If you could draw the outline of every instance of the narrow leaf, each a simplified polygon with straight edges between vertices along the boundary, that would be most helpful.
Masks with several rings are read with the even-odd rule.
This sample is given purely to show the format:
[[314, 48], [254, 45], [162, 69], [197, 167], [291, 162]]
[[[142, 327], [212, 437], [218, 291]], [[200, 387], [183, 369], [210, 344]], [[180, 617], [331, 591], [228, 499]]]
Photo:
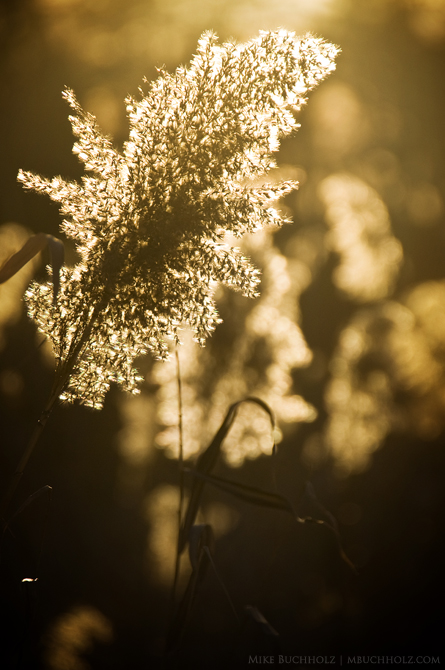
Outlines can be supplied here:
[[3, 265], [0, 270], [0, 283], [5, 282], [18, 272], [22, 267], [41, 251], [47, 245], [46, 237], [43, 233], [39, 233], [30, 237], [19, 251], [12, 255]]
[[12, 255], [3, 265], [0, 269], [0, 283], [4, 283], [19, 271], [27, 263], [46, 247], [50, 249], [52, 268], [53, 266], [54, 298], [55, 302], [60, 286], [60, 270], [64, 261], [64, 247], [62, 242], [49, 234], [39, 233], [30, 237], [19, 251]]
[[329, 529], [335, 536], [340, 556], [352, 571], [357, 575], [357, 570], [344, 551], [342, 546], [341, 539], [334, 517], [319, 504], [321, 510], [327, 515], [330, 520], [329, 522], [324, 520], [311, 517], [305, 517], [301, 518], [296, 515], [290, 503], [284, 496], [253, 487], [249, 486], [211, 475], [206, 475], [190, 470], [192, 475], [234, 496], [247, 502], [261, 506], [282, 510], [291, 513], [298, 524], [313, 524], [322, 525]]
[[189, 552], [190, 560], [193, 570], [198, 571], [199, 565], [203, 549], [206, 545], [213, 553], [214, 547], [214, 536], [212, 528], [209, 524], [199, 524], [193, 526], [190, 531], [189, 540]]
[[249, 486], [223, 478], [218, 477], [211, 475], [205, 475], [196, 471], [190, 470], [191, 474], [195, 477], [207, 482], [220, 489], [234, 496], [250, 503], [265, 507], [283, 510], [289, 512], [295, 517], [294, 511], [289, 501], [284, 497], [278, 494]]
[[47, 492], [50, 501], [52, 497], [52, 487], [48, 485], [45, 485], [38, 490], [34, 493], [29, 496], [25, 501], [15, 512], [8, 521], [8, 524], [17, 516], [28, 506], [33, 502]]
[[[171, 651], [177, 647], [184, 633], [190, 614], [192, 606], [196, 596], [198, 584], [201, 583], [208, 568], [210, 551], [205, 542], [208, 541], [213, 545], [213, 532], [211, 526], [207, 524], [193, 526], [190, 533], [191, 537], [190, 542], [190, 558], [192, 566], [192, 571], [185, 591], [180, 603], [177, 614], [170, 628], [167, 640], [166, 647], [167, 651]], [[208, 548], [208, 552], [204, 551]]]
[[223, 422], [220, 428], [209, 446], [199, 457], [196, 464], [196, 470], [205, 474], [212, 470], [220, 453], [220, 449], [223, 441], [227, 435], [233, 423], [240, 405], [246, 402], [256, 404], [269, 414], [271, 420], [272, 428], [274, 427], [274, 420], [272, 412], [268, 405], [260, 399], [255, 397], [248, 397], [231, 405]]
[[323, 506], [316, 496], [314, 487], [309, 481], [306, 484], [305, 494], [314, 505], [319, 511], [323, 515], [327, 517], [328, 523], [334, 530], [338, 532], [338, 525], [336, 520], [332, 513]]
[[264, 634], [270, 637], [275, 638], [279, 637], [279, 633], [271, 626], [267, 620], [263, 615], [258, 608], [250, 606], [246, 606], [245, 610], [247, 614], [255, 623], [261, 630]]
[[53, 303], [56, 303], [58, 294], [60, 287], [60, 271], [64, 262], [64, 246], [60, 239], [46, 234], [47, 242], [51, 257], [51, 263], [53, 270]]
[[307, 517], [301, 520], [307, 522], [314, 522], [323, 525], [329, 529], [335, 536], [340, 556], [342, 559], [355, 574], [358, 574], [357, 569], [346, 554], [343, 548], [337, 522], [335, 518], [321, 503], [316, 496], [314, 487], [309, 481], [306, 485], [305, 493], [307, 496], [315, 506], [328, 520], [316, 520], [310, 517]]
[[217, 569], [216, 565], [214, 561], [211, 553], [209, 547], [205, 546], [204, 550], [207, 556], [216, 576], [225, 595], [228, 601], [234, 615], [238, 624], [239, 624], [239, 618], [232, 600], [223, 580]]
[[[194, 472], [200, 473], [204, 475], [208, 474], [213, 469], [220, 454], [222, 443], [229, 431], [235, 419], [238, 408], [242, 403], [247, 402], [256, 404], [268, 413], [271, 421], [272, 429], [274, 426], [274, 419], [272, 411], [266, 403], [260, 399], [255, 397], [248, 397], [231, 405], [221, 426], [211, 443], [207, 448], [199, 457], [196, 464]], [[194, 523], [199, 507], [204, 486], [205, 480], [196, 478], [193, 484], [190, 498], [181, 530], [179, 534], [178, 548], [178, 552], [182, 553], [185, 547], [189, 534], [190, 530]]]

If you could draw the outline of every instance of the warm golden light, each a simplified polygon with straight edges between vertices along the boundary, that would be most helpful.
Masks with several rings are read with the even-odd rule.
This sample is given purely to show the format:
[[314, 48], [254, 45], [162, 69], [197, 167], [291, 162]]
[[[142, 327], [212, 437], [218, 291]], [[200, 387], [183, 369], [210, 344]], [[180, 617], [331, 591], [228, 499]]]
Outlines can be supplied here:
[[[148, 574], [152, 580], [167, 587], [171, 586], [173, 580], [177, 542], [179, 489], [175, 487], [166, 485], [160, 485], [151, 492], [146, 501], [146, 517], [149, 523], [149, 532], [147, 540], [147, 556]], [[183, 562], [181, 571], [185, 574], [187, 568]]]
[[326, 207], [326, 220], [330, 228], [327, 241], [328, 246], [340, 255], [340, 263], [334, 273], [333, 280], [338, 287], [354, 299], [361, 302], [382, 298], [391, 293], [403, 258], [401, 243], [391, 234], [391, 225], [387, 209], [377, 192], [356, 176], [343, 173], [332, 175], [324, 180], [319, 187], [319, 194]]
[[[301, 397], [293, 393], [291, 371], [310, 364], [312, 356], [299, 327], [298, 298], [309, 279], [307, 267], [297, 260], [286, 259], [273, 244], [270, 233], [256, 233], [248, 239], [243, 248], [262, 268], [262, 289], [260, 297], [252, 304], [239, 301], [234, 302], [237, 310], [233, 317], [237, 322], [236, 332], [227, 333], [225, 358], [218, 360], [218, 343], [214, 349], [211, 340], [205, 350], [200, 349], [185, 332], [182, 338], [184, 343], [180, 350], [184, 424], [184, 457], [189, 457], [199, 452], [213, 436], [219, 427], [229, 406], [236, 400], [252, 395], [258, 396], [268, 403], [276, 414], [281, 430], [298, 422], [310, 422], [316, 418], [315, 409]], [[238, 467], [247, 458], [254, 458], [271, 452], [273, 442], [269, 418], [258, 407], [247, 405], [242, 408], [223, 446], [223, 452], [228, 463]], [[170, 361], [155, 364], [150, 380], [159, 385], [157, 419], [161, 428], [156, 437], [157, 445], [165, 449], [171, 457], [177, 457], [179, 436], [178, 429], [177, 370], [173, 357]], [[227, 301], [228, 296], [221, 293], [220, 300]], [[279, 441], [283, 435], [279, 431], [275, 436]]]
[[78, 606], [56, 618], [45, 635], [45, 657], [49, 670], [88, 670], [91, 666], [86, 660], [82, 658], [83, 654], [91, 651], [96, 642], [108, 644], [112, 641], [113, 635], [112, 626], [109, 620], [95, 608], [90, 606]]
[[[23, 293], [32, 277], [33, 273], [39, 262], [39, 258], [35, 257], [26, 264], [23, 268], [4, 283], [0, 285], [0, 352], [4, 345], [3, 335], [2, 331], [4, 327], [17, 322], [23, 309], [22, 302]], [[23, 226], [13, 223], [10, 223], [0, 226], [0, 266], [23, 246], [30, 234]]]
[[[421, 283], [408, 293], [403, 302], [387, 301], [376, 307], [359, 311], [341, 335], [338, 349], [331, 363], [332, 379], [326, 391], [325, 399], [330, 417], [326, 431], [326, 441], [342, 472], [364, 469], [369, 463], [370, 454], [379, 447], [390, 430], [407, 430], [427, 439], [435, 438], [445, 426], [445, 281]], [[402, 392], [402, 400], [396, 398]]]

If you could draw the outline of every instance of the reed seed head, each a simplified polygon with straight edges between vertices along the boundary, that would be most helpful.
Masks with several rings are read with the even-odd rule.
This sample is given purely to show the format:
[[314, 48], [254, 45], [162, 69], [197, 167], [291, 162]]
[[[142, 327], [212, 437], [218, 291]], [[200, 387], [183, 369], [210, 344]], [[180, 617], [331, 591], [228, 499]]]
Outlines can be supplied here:
[[218, 281], [253, 298], [257, 293], [260, 275], [238, 249], [226, 243], [227, 234], [238, 237], [270, 225], [282, 225], [283, 219], [271, 203], [297, 186], [296, 181], [257, 187], [248, 184], [275, 165], [272, 153], [278, 149], [280, 139], [299, 127], [293, 114], [306, 102], [306, 94], [335, 68], [336, 47], [310, 35], [298, 39], [291, 31], [264, 32], [247, 43], [219, 45], [213, 32], [202, 35], [190, 67], [179, 67], [174, 74], [163, 72], [138, 99], [130, 97], [126, 101], [130, 132], [122, 152], [118, 152], [98, 128], [95, 118], [82, 109], [71, 90], [66, 89], [63, 95], [75, 113], [70, 118], [76, 140], [74, 151], [87, 170], [81, 184], [58, 177], [50, 180], [20, 170], [18, 178], [26, 188], [45, 193], [60, 204], [64, 233], [75, 239], [81, 260], [74, 268], [63, 268], [58, 303], [53, 306], [51, 285], [33, 283], [26, 295], [30, 314], [52, 342], [58, 365], [66, 377], [61, 398], [99, 408], [112, 381], [135, 393], [139, 381], [132, 361], [149, 350], [158, 358], [168, 357], [167, 339], [177, 339], [180, 324], [188, 324], [202, 345], [219, 320], [212, 295]]

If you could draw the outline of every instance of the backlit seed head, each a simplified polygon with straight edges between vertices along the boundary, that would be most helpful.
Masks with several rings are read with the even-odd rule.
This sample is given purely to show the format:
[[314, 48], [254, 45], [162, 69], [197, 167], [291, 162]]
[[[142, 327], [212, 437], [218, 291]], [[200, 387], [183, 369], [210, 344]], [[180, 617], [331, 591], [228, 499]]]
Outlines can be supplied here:
[[70, 371], [61, 399], [74, 400], [99, 408], [111, 381], [137, 393], [138, 378], [133, 366], [134, 358], [149, 350], [158, 358], [168, 357], [167, 339], [178, 338], [179, 325], [188, 323], [201, 345], [219, 322], [213, 299], [214, 288], [219, 281], [251, 297], [257, 296], [259, 273], [238, 249], [227, 244], [226, 234], [238, 237], [270, 225], [278, 226], [284, 221], [270, 203], [297, 187], [295, 181], [256, 187], [248, 184], [275, 165], [271, 152], [278, 150], [280, 138], [299, 128], [293, 113], [306, 102], [306, 93], [333, 70], [337, 48], [309, 35], [298, 39], [293, 32], [263, 32], [248, 43], [218, 45], [216, 35], [206, 32], [199, 41], [197, 52], [188, 68], [178, 68], [174, 74], [163, 72], [138, 99], [128, 98], [126, 102], [130, 131], [122, 152], [118, 152], [98, 128], [94, 117], [83, 110], [69, 88], [63, 94], [74, 112], [70, 119], [76, 139], [74, 151], [87, 170], [81, 183], [64, 181], [60, 176], [51, 180], [20, 171], [18, 178], [26, 188], [45, 193], [60, 205], [63, 232], [75, 239], [81, 260], [75, 267], [63, 269], [58, 303], [54, 307], [49, 285], [32, 284], [26, 295], [30, 314], [52, 342], [58, 365]]

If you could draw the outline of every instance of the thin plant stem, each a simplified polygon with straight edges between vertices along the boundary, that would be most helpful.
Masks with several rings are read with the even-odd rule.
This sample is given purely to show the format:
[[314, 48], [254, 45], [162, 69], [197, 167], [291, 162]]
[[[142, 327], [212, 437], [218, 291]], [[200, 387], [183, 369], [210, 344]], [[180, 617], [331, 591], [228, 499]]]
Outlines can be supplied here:
[[240, 620], [233, 602], [223, 580], [219, 573], [217, 569], [210, 550], [208, 546], [204, 546], [203, 550], [206, 554], [213, 569], [219, 583], [227, 599], [238, 625], [240, 624]]
[[36, 425], [26, 448], [16, 468], [11, 480], [10, 484], [3, 497], [0, 504], [0, 517], [2, 524], [6, 524], [5, 517], [10, 503], [20, 481], [24, 471], [36, 445], [44, 429], [48, 419], [54, 406], [59, 394], [55, 388], [51, 393], [45, 408], [42, 413]]
[[37, 443], [44, 429], [57, 400], [65, 387], [78, 358], [91, 333], [92, 328], [99, 312], [99, 306], [96, 306], [86, 327], [82, 334], [78, 343], [73, 349], [66, 360], [56, 372], [54, 383], [44, 410], [39, 418], [25, 450], [14, 472], [9, 486], [6, 490], [0, 502], [0, 521], [3, 528], [6, 527], [7, 521], [6, 516], [8, 508], [27, 465]]
[[180, 531], [182, 520], [182, 516], [184, 500], [184, 471], [183, 466], [184, 462], [183, 441], [183, 417], [182, 394], [182, 382], [180, 368], [180, 362], [178, 348], [176, 345], [175, 353], [176, 357], [177, 375], [178, 399], [179, 435], [179, 470], [180, 492], [180, 497], [178, 513], [178, 532]]
[[183, 464], [184, 460], [183, 453], [183, 419], [182, 396], [182, 383], [180, 369], [180, 362], [178, 349], [177, 345], [175, 351], [177, 374], [178, 404], [179, 446], [179, 487], [178, 524], [178, 537], [175, 561], [174, 575], [170, 599], [169, 612], [169, 626], [173, 620], [177, 586], [179, 574], [181, 554], [179, 550], [180, 537], [181, 533], [183, 505], [184, 501], [184, 473]]

